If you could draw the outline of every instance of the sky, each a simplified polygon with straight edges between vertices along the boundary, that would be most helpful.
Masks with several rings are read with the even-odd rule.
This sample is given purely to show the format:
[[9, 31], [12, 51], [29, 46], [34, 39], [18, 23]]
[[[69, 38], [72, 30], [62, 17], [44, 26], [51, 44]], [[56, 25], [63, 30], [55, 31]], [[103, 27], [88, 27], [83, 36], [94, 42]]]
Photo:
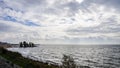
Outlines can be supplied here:
[[0, 0], [0, 41], [3, 41], [11, 43], [18, 43], [21, 41], [31, 41], [35, 43], [46, 44], [120, 44], [120, 7], [119, 9], [120, 4], [120, 0]]

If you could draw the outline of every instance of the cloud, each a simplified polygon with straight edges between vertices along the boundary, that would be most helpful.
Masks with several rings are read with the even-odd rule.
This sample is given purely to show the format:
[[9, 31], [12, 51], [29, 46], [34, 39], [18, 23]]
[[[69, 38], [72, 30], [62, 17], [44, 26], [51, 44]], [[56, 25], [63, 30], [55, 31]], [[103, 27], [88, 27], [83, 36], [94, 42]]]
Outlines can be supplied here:
[[86, 4], [87, 7], [91, 5], [92, 4], [104, 5], [104, 6], [108, 7], [108, 6], [110, 7], [106, 9], [113, 8], [117, 10], [119, 10], [119, 7], [117, 6], [120, 6], [119, 2], [120, 4], [120, 0], [98, 0], [100, 1], [94, 0], [84, 0], [83, 4]]
[[[15, 0], [14, 1], [8, 0], [0, 0], [0, 33], [1, 33], [0, 37], [4, 36], [3, 37], [5, 38], [0, 39], [0, 41], [6, 41], [16, 43], [23, 40], [34, 41], [38, 43], [76, 43], [95, 42], [99, 43], [104, 42], [108, 43], [112, 41], [116, 43], [120, 43], [118, 42], [120, 39], [120, 21], [119, 3], [120, 1], [118, 0], [99, 0], [101, 1], [95, 0], [34, 0], [36, 1], [30, 0], [19, 0], [21, 1]], [[104, 41], [101, 40], [105, 39], [104, 40]], [[108, 7], [109, 5], [109, 9]]]

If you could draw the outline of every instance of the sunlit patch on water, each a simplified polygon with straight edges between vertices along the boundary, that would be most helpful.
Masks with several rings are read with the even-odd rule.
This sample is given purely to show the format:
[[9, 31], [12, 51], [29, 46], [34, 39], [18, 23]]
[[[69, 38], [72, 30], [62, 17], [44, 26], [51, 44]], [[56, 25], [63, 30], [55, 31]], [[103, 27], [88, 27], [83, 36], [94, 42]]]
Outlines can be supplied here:
[[82, 47], [84, 46], [76, 46], [72, 45], [68, 46], [62, 46], [64, 45], [60, 46], [50, 45], [51, 46], [47, 45], [40, 45], [40, 46], [32, 48], [8, 48], [8, 50], [18, 52], [22, 54], [23, 56], [36, 60], [40, 61], [53, 63], [60, 64], [61, 64], [61, 60], [63, 56], [63, 54], [71, 55], [75, 60], [78, 65], [88, 66], [94, 68], [116, 68], [120, 67], [120, 46], [92, 46], [92, 47], [90, 46], [86, 47], [88, 46]]

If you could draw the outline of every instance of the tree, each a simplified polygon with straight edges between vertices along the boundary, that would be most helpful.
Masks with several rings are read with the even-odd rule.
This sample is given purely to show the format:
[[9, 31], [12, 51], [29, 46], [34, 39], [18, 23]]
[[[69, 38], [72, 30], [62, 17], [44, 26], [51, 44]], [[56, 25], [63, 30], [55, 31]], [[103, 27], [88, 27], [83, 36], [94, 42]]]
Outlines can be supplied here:
[[25, 41], [19, 43], [20, 47], [35, 47], [34, 43], [30, 42], [28, 43]]
[[34, 43], [31, 43], [32, 47], [35, 47]]
[[32, 43], [30, 41], [29, 43], [29, 47], [32, 47]]
[[27, 47], [27, 43], [28, 42], [24, 41], [23, 42], [24, 47]]
[[21, 41], [20, 43], [20, 47], [23, 47], [23, 43]]
[[67, 55], [63, 55], [62, 62], [62, 68], [77, 68], [77, 65], [76, 65], [74, 60], [71, 56]]
[[29, 43], [30, 48], [31, 47], [35, 47], [34, 43], [30, 42]]

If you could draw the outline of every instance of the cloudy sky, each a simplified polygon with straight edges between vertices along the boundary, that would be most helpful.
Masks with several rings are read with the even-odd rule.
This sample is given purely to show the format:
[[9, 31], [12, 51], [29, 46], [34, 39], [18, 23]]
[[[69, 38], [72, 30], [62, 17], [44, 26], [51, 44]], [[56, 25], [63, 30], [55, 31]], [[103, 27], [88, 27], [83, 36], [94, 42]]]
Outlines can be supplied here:
[[0, 0], [0, 41], [4, 41], [12, 43], [17, 43], [24, 40], [27, 41], [32, 41], [36, 43], [41, 43], [50, 44], [48, 43], [57, 44], [61, 43], [77, 44], [120, 44], [120, 7], [119, 9], [120, 4], [120, 0]]

